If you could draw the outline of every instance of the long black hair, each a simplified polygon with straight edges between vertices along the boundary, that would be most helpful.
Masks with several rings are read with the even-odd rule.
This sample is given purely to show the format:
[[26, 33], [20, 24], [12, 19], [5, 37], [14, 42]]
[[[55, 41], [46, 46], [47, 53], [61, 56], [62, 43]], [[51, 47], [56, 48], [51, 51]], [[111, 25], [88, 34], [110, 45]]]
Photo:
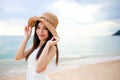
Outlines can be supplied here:
[[[36, 33], [36, 30], [38, 25], [40, 21], [36, 21], [34, 34], [33, 41], [33, 46], [31, 52], [26, 56], [26, 60], [27, 60], [32, 52], [39, 46], [40, 42], [40, 41]], [[52, 33], [48, 30], [48, 35], [49, 35], [47, 40], [46, 41], [41, 47], [38, 52], [36, 56], [36, 60], [39, 58], [48, 40], [49, 40], [53, 37]], [[55, 47], [56, 45], [56, 66], [58, 64], [59, 56], [58, 47], [56, 43]]]

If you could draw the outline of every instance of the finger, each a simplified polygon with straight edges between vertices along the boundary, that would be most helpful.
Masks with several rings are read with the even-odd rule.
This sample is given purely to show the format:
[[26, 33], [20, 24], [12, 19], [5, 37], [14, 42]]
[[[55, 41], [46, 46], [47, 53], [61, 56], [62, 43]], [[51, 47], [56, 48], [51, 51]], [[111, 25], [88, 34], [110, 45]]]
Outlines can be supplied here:
[[51, 40], [54, 41], [56, 40], [53, 36]]
[[24, 29], [26, 32], [27, 30], [27, 24]]
[[59, 41], [59, 38], [54, 36], [53, 38], [57, 41]]
[[57, 39], [56, 41], [58, 44], [59, 40], [59, 39]]
[[60, 41], [58, 40], [60, 39], [56, 38], [53, 37], [52, 41], [56, 42], [54, 43], [56, 44]]
[[29, 30], [29, 26], [27, 26], [27, 32]]
[[31, 26], [28, 26], [28, 30], [32, 31], [30, 30], [32, 30]]
[[25, 27], [25, 31], [27, 31], [31, 30], [31, 29], [27, 24]]
[[26, 32], [28, 29], [28, 25], [26, 25], [25, 28]]

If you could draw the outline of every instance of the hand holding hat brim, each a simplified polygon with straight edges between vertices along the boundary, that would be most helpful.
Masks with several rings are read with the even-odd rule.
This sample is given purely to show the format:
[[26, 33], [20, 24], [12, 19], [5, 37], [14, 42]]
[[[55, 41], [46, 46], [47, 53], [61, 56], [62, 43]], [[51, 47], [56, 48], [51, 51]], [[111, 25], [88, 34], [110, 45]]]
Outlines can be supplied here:
[[59, 39], [59, 37], [57, 33], [56, 28], [58, 24], [58, 20], [57, 16], [49, 12], [47, 12], [38, 17], [35, 16], [30, 18], [28, 21], [28, 25], [32, 27], [35, 27], [37, 21], [43, 22], [48, 29], [52, 34], [54, 36], [58, 37]]

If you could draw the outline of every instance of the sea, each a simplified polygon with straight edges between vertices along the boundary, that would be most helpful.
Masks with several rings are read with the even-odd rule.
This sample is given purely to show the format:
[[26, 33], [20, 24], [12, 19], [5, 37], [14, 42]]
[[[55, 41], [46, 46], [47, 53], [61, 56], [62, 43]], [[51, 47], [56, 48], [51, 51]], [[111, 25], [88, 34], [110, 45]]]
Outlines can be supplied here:
[[[60, 40], [58, 44], [59, 52], [59, 59], [60, 63], [69, 62], [75, 60], [81, 60], [89, 58], [93, 58], [108, 57], [120, 56], [120, 36], [104, 36], [86, 37], [77, 37], [71, 38], [70, 36], [68, 37], [60, 38]], [[4, 76], [8, 77], [9, 76], [17, 74], [21, 74], [21, 73], [25, 72], [27, 65], [27, 61], [23, 60], [19, 61], [16, 61], [15, 58], [16, 52], [19, 47], [20, 44], [24, 38], [24, 36], [0, 36], [0, 77]], [[31, 37], [26, 47], [26, 48], [30, 46], [32, 42], [33, 38]], [[54, 64], [54, 61], [53, 62]]]

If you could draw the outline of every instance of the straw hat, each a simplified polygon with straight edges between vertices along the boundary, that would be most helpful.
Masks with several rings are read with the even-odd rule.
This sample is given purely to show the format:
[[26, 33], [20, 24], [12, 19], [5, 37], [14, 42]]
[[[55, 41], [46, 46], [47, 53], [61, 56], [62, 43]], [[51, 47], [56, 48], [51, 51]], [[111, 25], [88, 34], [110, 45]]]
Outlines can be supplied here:
[[28, 21], [28, 25], [32, 27], [34, 27], [36, 22], [36, 21], [40, 21], [44, 23], [48, 29], [52, 34], [53, 36], [58, 37], [57, 31], [56, 30], [58, 23], [58, 19], [56, 15], [52, 13], [48, 12], [43, 13], [41, 16], [38, 17], [36, 16], [30, 18]]

